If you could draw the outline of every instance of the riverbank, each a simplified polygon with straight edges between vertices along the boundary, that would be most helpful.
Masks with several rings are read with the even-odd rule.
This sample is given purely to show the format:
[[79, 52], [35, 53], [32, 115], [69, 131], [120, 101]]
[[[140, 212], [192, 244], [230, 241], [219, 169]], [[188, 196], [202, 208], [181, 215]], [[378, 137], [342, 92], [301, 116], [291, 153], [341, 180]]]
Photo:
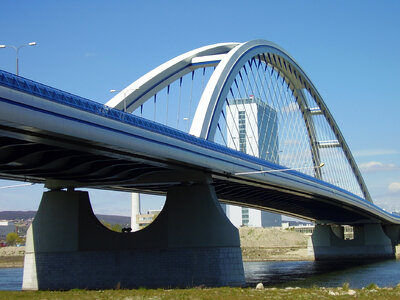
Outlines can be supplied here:
[[284, 230], [280, 228], [263, 228], [241, 227], [239, 231], [241, 243], [243, 261], [275, 261], [314, 260], [313, 256], [308, 254], [307, 245], [309, 236], [298, 232], [288, 230]]
[[371, 285], [363, 289], [351, 289], [346, 286], [335, 288], [287, 288], [283, 289], [271, 288], [264, 289], [248, 288], [202, 288], [180, 289], [165, 289], [149, 290], [145, 289], [129, 290], [101, 290], [97, 291], [79, 290], [73, 290], [61, 292], [53, 291], [0, 291], [0, 299], [58, 299], [62, 300], [73, 299], [112, 299], [116, 300], [121, 299], [129, 300], [150, 299], [248, 299], [282, 299], [286, 300], [309, 299], [348, 299], [356, 297], [359, 299], [400, 299], [400, 287], [388, 288], [379, 288], [374, 285]]
[[15, 247], [9, 246], [11, 247], [1, 247], [0, 250], [0, 268], [22, 268], [24, 263], [24, 261], [25, 247]]
[[24, 264], [24, 256], [8, 256], [4, 257], [0, 257], [0, 268], [22, 268]]

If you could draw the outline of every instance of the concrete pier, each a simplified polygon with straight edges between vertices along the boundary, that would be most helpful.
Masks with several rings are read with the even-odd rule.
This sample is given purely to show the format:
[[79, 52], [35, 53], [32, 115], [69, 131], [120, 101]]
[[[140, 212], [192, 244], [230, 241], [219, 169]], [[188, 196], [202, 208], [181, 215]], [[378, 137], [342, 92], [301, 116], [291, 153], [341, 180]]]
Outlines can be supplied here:
[[87, 192], [77, 191], [53, 191], [45, 192], [35, 219], [28, 231], [23, 280], [23, 290], [65, 290], [75, 288], [89, 289], [130, 288], [146, 287], [150, 288], [167, 287], [216, 286], [244, 286], [244, 275], [238, 230], [232, 225], [222, 211], [212, 186], [206, 183], [200, 184], [174, 187], [169, 190], [164, 208], [156, 220], [145, 229], [132, 233], [118, 233], [109, 230], [100, 223], [93, 213]]
[[343, 227], [335, 225], [316, 225], [308, 246], [309, 254], [313, 254], [316, 260], [354, 259], [379, 258], [395, 258], [395, 248], [391, 239], [384, 231], [381, 224], [362, 224], [354, 226], [354, 239], [350, 240], [345, 240], [344, 237]]

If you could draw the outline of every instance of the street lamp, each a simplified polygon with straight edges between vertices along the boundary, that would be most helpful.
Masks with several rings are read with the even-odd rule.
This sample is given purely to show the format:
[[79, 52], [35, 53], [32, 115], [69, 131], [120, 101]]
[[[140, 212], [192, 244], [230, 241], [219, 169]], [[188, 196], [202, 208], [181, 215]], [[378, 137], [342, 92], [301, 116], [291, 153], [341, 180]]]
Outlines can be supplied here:
[[0, 45], [0, 48], [13, 48], [16, 52], [16, 74], [18, 77], [19, 73], [19, 65], [18, 60], [19, 62], [19, 56], [18, 58], [19, 51], [22, 47], [29, 46], [35, 46], [36, 44], [36, 42], [29, 42], [31, 43], [21, 45], [17, 47], [18, 46], [10, 45]]
[[125, 112], [127, 111], [126, 102], [126, 93], [132, 91], [132, 92], [136, 90], [139, 90], [135, 88], [135, 89], [122, 90], [110, 89], [110, 93], [123, 92], [124, 98], [124, 107], [123, 111]]
[[[124, 91], [124, 107], [123, 111], [126, 112], [126, 101], [125, 96], [126, 96]], [[111, 94], [112, 93], [121, 92], [121, 90], [110, 89]]]
[[6, 186], [0, 186], [0, 189], [4, 189], [17, 187], [30, 186], [35, 184], [33, 183], [27, 183], [23, 184], [12, 185]]

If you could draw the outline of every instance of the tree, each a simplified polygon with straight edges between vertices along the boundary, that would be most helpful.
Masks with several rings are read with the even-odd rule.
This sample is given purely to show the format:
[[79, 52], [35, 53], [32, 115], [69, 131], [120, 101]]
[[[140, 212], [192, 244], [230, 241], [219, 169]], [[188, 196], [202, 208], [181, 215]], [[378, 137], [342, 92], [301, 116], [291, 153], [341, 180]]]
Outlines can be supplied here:
[[11, 233], [8, 233], [6, 237], [6, 241], [8, 245], [13, 246], [19, 241], [19, 237], [17, 233], [13, 232], [9, 232]]
[[122, 230], [122, 226], [119, 224], [115, 224], [111, 225], [111, 224], [103, 220], [102, 219], [101, 223], [110, 230], [117, 232], [121, 232]]
[[111, 226], [111, 230], [118, 232], [121, 232], [122, 230], [122, 226], [119, 224], [114, 224]]

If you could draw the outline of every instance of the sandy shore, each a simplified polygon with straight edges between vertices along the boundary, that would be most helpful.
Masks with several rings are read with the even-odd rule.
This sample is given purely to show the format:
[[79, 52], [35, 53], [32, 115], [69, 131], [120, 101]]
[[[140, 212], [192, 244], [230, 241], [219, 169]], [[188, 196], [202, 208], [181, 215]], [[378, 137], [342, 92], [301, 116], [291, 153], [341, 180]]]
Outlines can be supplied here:
[[314, 260], [313, 256], [308, 254], [307, 248], [291, 247], [278, 247], [270, 248], [266, 247], [260, 248], [242, 247], [242, 253], [243, 261], [293, 261]]
[[279, 229], [281, 228], [259, 228], [243, 227], [239, 229], [243, 261], [267, 261], [304, 260], [313, 260], [314, 258], [308, 255], [307, 246], [309, 236], [307, 236], [302, 233]]

